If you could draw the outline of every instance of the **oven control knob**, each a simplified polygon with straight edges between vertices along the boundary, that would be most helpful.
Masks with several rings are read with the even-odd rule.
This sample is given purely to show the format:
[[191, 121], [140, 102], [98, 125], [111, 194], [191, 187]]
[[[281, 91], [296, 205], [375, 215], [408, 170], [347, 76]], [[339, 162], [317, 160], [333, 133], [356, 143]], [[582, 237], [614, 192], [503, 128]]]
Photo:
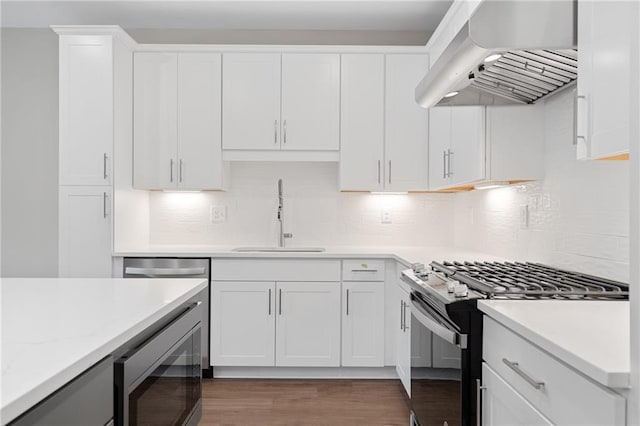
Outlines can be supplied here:
[[452, 280], [447, 282], [447, 289], [448, 293], [454, 293], [455, 287], [460, 284], [459, 281]]
[[410, 265], [414, 273], [419, 274], [425, 272], [425, 265], [422, 263], [414, 263]]
[[454, 293], [455, 297], [466, 297], [468, 294], [468, 289], [467, 285], [463, 284], [457, 284], [454, 289]]

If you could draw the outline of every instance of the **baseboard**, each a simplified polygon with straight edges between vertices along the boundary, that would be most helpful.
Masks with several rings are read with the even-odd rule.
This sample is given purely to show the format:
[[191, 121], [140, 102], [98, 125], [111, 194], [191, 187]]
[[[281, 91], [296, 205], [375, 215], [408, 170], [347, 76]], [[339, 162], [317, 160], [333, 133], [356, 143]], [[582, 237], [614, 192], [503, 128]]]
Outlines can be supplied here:
[[213, 366], [213, 378], [258, 378], [281, 379], [399, 379], [394, 366], [378, 367], [233, 367]]

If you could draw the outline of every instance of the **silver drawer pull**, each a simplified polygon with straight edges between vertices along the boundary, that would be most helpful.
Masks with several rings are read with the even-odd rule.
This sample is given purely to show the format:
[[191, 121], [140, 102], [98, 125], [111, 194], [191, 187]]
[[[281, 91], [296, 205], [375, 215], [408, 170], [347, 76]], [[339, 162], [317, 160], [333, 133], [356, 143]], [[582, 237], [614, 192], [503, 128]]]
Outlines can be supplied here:
[[352, 269], [351, 272], [378, 272], [378, 270], [376, 269]]
[[541, 389], [546, 384], [543, 382], [539, 382], [535, 380], [528, 375], [519, 367], [519, 363], [510, 361], [504, 357], [501, 361], [520, 376], [532, 386], [536, 389]]

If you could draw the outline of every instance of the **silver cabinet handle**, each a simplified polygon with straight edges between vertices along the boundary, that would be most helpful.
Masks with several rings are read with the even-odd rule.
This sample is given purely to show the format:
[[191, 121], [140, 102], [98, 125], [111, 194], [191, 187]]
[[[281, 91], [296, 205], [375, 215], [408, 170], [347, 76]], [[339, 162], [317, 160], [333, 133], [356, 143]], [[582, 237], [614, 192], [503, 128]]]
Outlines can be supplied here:
[[173, 178], [174, 160], [172, 159], [170, 159], [170, 181], [172, 184], [174, 180]]
[[480, 379], [476, 379], [476, 426], [481, 426], [482, 424], [481, 411], [482, 395], [482, 391], [486, 390], [486, 387], [482, 386], [481, 385], [481, 381]]
[[409, 304], [403, 301], [403, 310], [404, 318], [403, 331], [405, 331], [409, 329], [411, 327], [407, 326], [407, 323], [406, 318], [407, 320], [406, 312], [406, 308], [409, 307]]
[[352, 269], [351, 272], [378, 272], [378, 270], [376, 269]]
[[453, 151], [449, 150], [448, 151], [448, 170], [447, 177], [450, 177], [454, 175], [454, 173], [452, 170], [451, 163], [451, 159], [454, 153]]
[[107, 216], [107, 193], [105, 192], [103, 192], [103, 218], [106, 218]]
[[183, 161], [181, 158], [179, 161], [179, 182], [181, 183], [183, 180]]
[[[582, 139], [587, 144], [587, 138], [589, 118], [589, 103], [585, 95], [577, 95], [575, 103], [575, 132], [576, 136], [574, 140], [574, 144], [577, 144], [578, 139]], [[581, 105], [584, 104], [584, 109], [585, 113], [581, 114], [580, 111], [582, 110]]]
[[286, 144], [287, 142], [287, 120], [284, 120], [283, 125], [283, 143]]
[[106, 180], [107, 180], [108, 176], [107, 171], [107, 159], [108, 157], [106, 153], [104, 153], [103, 158], [103, 179]]
[[272, 291], [269, 287], [268, 294], [268, 315], [270, 316], [272, 312], [271, 309], [271, 299]]
[[278, 143], [277, 136], [278, 129], [277, 126], [278, 120], [274, 120], [274, 144], [278, 145], [276, 144]]
[[537, 381], [532, 378], [521, 369], [518, 362], [513, 362], [503, 357], [502, 361], [511, 369], [515, 372], [534, 388], [540, 390], [546, 383]]
[[389, 166], [388, 175], [389, 173], [388, 180], [388, 181], [390, 185], [392, 181], [391, 166], [391, 160], [389, 160]]
[[446, 179], [447, 177], [447, 151], [445, 150], [443, 150], [443, 179]]
[[349, 289], [346, 289], [346, 314], [348, 317], [349, 313]]
[[400, 312], [400, 330], [404, 331], [404, 311], [403, 306], [404, 308], [404, 303], [401, 299]]
[[380, 185], [381, 181], [381, 160], [378, 160], [378, 182]]
[[279, 289], [279, 315], [282, 315], [282, 289]]

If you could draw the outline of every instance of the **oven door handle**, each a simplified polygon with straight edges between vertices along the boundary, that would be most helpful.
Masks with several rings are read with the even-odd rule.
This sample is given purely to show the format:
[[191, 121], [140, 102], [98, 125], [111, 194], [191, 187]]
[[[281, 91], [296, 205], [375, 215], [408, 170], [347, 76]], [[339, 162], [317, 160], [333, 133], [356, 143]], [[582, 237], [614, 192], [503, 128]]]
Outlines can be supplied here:
[[204, 267], [182, 268], [149, 268], [133, 267], [127, 266], [125, 269], [125, 274], [130, 275], [138, 275], [151, 278], [158, 277], [166, 277], [187, 276], [202, 275], [206, 272]]
[[411, 311], [415, 318], [430, 331], [446, 341], [463, 349], [467, 349], [467, 335], [456, 332], [445, 327], [435, 320], [428, 314], [424, 312], [423, 308], [418, 305], [414, 300], [411, 300]]

